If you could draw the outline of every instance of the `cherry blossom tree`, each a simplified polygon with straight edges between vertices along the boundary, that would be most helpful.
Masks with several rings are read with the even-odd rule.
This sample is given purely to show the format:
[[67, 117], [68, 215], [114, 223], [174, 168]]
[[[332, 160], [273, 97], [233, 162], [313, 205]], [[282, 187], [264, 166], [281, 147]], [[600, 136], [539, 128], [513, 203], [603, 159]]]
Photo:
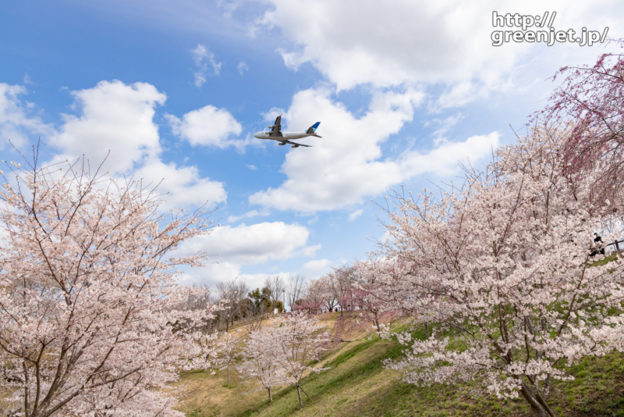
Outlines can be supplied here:
[[242, 352], [243, 361], [238, 367], [239, 372], [247, 377], [257, 379], [267, 392], [269, 402], [272, 402], [272, 387], [283, 385], [287, 383], [284, 365], [283, 353], [279, 343], [280, 331], [276, 326], [266, 326], [250, 333]]
[[308, 282], [306, 290], [301, 299], [296, 302], [294, 306], [290, 308], [295, 311], [304, 311], [312, 314], [316, 314], [322, 311], [325, 303], [325, 296], [327, 289], [319, 279]]
[[340, 308], [341, 315], [342, 317], [343, 312], [352, 310], [354, 306], [353, 292], [354, 288], [355, 270], [352, 266], [342, 266], [344, 267], [337, 268], [327, 276], [328, 282], [332, 295], [332, 299], [335, 299]]
[[285, 379], [290, 383], [296, 387], [299, 401], [299, 408], [303, 407], [301, 391], [307, 396], [301, 385], [301, 381], [304, 375], [308, 372], [320, 372], [322, 369], [311, 366], [310, 362], [319, 359], [320, 354], [324, 349], [324, 345], [329, 339], [327, 333], [323, 331], [324, 327], [319, 322], [317, 318], [313, 316], [309, 316], [303, 313], [292, 313], [275, 328], [275, 342], [279, 348], [279, 355], [283, 369]]
[[211, 365], [212, 365], [218, 369], [226, 369], [226, 384], [230, 386], [230, 376], [231, 370], [240, 358], [241, 350], [241, 337], [237, 332], [233, 331], [233, 332], [224, 333], [218, 338], [214, 347], [216, 356]]
[[[594, 66], [564, 67], [554, 76], [565, 76], [563, 83], [554, 93], [547, 108], [536, 116], [549, 120], [569, 124], [571, 131], [563, 148], [567, 170], [578, 174], [587, 169], [597, 170], [599, 174], [592, 185], [593, 199], [599, 199], [607, 209], [617, 208], [622, 209], [624, 202], [621, 185], [624, 179], [624, 53], [606, 53], [601, 55]], [[624, 40], [615, 43], [624, 48]]]
[[547, 402], [552, 379], [572, 379], [565, 369], [583, 356], [603, 354], [613, 349], [623, 350], [624, 317], [621, 307], [624, 300], [624, 282], [621, 263], [595, 264], [589, 256], [592, 235], [610, 215], [593, 204], [592, 187], [600, 173], [590, 169], [577, 176], [568, 171], [564, 150], [570, 131], [538, 127], [516, 145], [503, 148], [484, 172], [468, 172], [464, 186], [451, 189], [438, 198], [426, 192], [419, 199], [400, 197], [387, 229], [391, 239], [385, 246], [384, 257], [402, 270], [402, 284], [394, 287], [397, 308], [409, 307], [416, 320], [435, 320], [440, 326], [430, 338], [414, 340], [409, 333], [398, 334], [399, 341], [410, 346], [405, 357], [388, 365], [402, 372], [406, 381], [417, 384], [447, 383], [475, 378], [485, 382], [487, 390], [500, 398], [513, 398], [521, 394], [538, 416], [551, 416], [555, 414]]
[[194, 342], [201, 327], [212, 315], [211, 309], [193, 309], [187, 301], [191, 289], [183, 291], [173, 282], [177, 266], [198, 263], [194, 257], [173, 259], [167, 254], [182, 241], [201, 233], [205, 226], [198, 215], [161, 214], [152, 193], [136, 182], [114, 180], [98, 174], [90, 175], [85, 166], [67, 164], [37, 167], [36, 157], [31, 170], [24, 171], [17, 167], [3, 177], [0, 193], [0, 361], [4, 369], [0, 377], [0, 384], [13, 390], [17, 404], [15, 414], [28, 417], [43, 417], [57, 415], [104, 416], [128, 416], [181, 415], [171, 408], [171, 401], [162, 389], [166, 383], [177, 378], [176, 370], [193, 362]]
[[392, 308], [393, 304], [388, 302], [388, 300], [383, 293], [385, 289], [393, 287], [382, 285], [380, 281], [383, 274], [380, 270], [380, 262], [371, 262], [359, 261], [352, 267], [355, 272], [355, 276], [352, 293], [352, 302], [356, 304], [361, 314], [365, 315], [374, 325], [378, 333], [381, 333], [380, 315], [386, 307]]
[[338, 295], [333, 284], [331, 275], [325, 275], [314, 280], [309, 283], [302, 305], [305, 305], [308, 311], [314, 313], [321, 311], [326, 311], [330, 312], [338, 307]]

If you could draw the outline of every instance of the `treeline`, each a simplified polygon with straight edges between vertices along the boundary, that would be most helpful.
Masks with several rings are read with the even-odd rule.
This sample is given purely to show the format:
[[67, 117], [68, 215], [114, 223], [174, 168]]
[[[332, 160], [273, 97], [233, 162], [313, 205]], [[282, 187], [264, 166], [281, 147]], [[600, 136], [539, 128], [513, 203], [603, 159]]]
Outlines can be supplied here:
[[269, 313], [288, 311], [315, 314], [327, 312], [357, 312], [366, 320], [370, 321], [380, 331], [381, 300], [373, 294], [376, 289], [375, 276], [368, 272], [368, 264], [364, 262], [356, 262], [353, 264], [340, 267], [318, 278], [306, 281], [300, 274], [284, 278], [276, 275], [266, 279], [262, 288], [251, 289], [239, 279], [233, 279], [216, 284], [216, 296], [211, 304], [220, 306], [213, 321], [213, 330], [229, 331], [235, 323], [246, 322], [258, 322]]
[[[233, 279], [225, 282], [221, 282], [217, 284], [217, 298], [215, 304], [219, 305], [220, 310], [215, 313], [215, 321], [217, 329], [228, 331], [235, 322], [245, 320], [261, 320], [266, 313], [272, 314], [276, 309], [280, 314], [285, 308], [286, 286], [283, 279], [279, 276], [274, 276], [266, 279], [263, 287], [251, 290], [245, 283], [237, 279]], [[298, 279], [303, 282], [301, 278]]]

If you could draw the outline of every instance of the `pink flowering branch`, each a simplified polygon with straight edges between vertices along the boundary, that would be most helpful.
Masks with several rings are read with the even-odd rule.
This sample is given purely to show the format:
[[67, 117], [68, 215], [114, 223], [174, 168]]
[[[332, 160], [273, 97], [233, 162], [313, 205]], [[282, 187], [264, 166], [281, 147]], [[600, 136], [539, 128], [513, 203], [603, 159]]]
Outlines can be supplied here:
[[39, 417], [65, 414], [148, 415], [178, 415], [162, 388], [166, 382], [177, 378], [177, 369], [193, 361], [194, 349], [206, 323], [211, 319], [213, 308], [191, 308], [188, 302], [199, 290], [184, 290], [175, 285], [174, 274], [177, 266], [193, 263], [198, 259], [167, 259], [166, 255], [182, 241], [203, 232], [204, 224], [198, 215], [166, 216], [158, 213], [158, 202], [133, 181], [119, 181], [97, 174], [90, 175], [86, 167], [66, 164], [38, 167], [36, 159], [30, 172], [15, 167], [0, 189], [0, 352], [0, 360], [7, 369], [0, 376], [1, 384], [15, 391], [17, 412], [28, 417]]

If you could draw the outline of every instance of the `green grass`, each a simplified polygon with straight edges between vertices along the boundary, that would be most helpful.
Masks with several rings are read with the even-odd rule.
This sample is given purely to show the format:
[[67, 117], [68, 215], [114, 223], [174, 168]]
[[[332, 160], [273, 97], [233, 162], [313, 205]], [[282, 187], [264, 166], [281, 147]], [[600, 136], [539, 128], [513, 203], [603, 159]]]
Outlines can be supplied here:
[[[403, 382], [398, 374], [384, 367], [384, 360], [399, 358], [402, 354], [403, 347], [394, 342], [380, 339], [374, 335], [341, 345], [325, 357], [318, 365], [331, 368], [321, 373], [308, 375], [303, 382], [304, 389], [310, 396], [310, 400], [304, 396], [304, 408], [299, 412], [297, 394], [293, 387], [284, 387], [274, 392], [273, 403], [268, 404], [265, 391], [252, 391], [256, 386], [236, 379], [230, 388], [221, 387], [225, 377], [219, 374], [212, 376], [202, 373], [185, 374], [182, 378], [182, 384], [190, 384], [203, 394], [202, 398], [187, 392], [187, 400], [182, 400], [180, 408], [190, 416], [198, 417], [215, 416], [241, 416], [252, 417], [275, 416], [338, 416], [342, 417], [391, 416], [531, 416], [530, 410], [523, 400], [501, 401], [486, 394], [476, 381], [454, 385], [442, 385], [419, 387]], [[604, 416], [624, 416], [624, 355], [616, 353], [599, 358], [588, 357], [570, 369], [576, 380], [555, 383], [549, 401], [552, 407], [561, 416], [583, 417]], [[420, 332], [415, 332], [414, 337], [424, 337]], [[203, 386], [193, 385], [199, 381], [203, 381]]]
[[599, 259], [595, 261], [590, 264], [592, 266], [601, 266], [606, 264], [617, 259], [617, 253], [613, 253], [609, 255], [602, 259]]

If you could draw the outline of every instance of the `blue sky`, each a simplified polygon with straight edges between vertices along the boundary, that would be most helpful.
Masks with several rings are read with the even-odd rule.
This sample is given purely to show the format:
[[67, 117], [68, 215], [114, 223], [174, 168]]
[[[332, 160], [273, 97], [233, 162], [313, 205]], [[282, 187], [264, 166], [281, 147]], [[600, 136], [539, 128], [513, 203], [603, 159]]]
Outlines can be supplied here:
[[[573, 43], [538, 44], [512, 43], [492, 47], [492, 11], [539, 15], [556, 11], [553, 28], [559, 30], [583, 28], [602, 31], [609, 26], [608, 38], [622, 38], [624, 6], [613, 0], [571, 5], [563, 1], [496, 2], [422, 1], [355, 1], [222, 0], [213, 2], [148, 0], [40, 1], [0, 2], [0, 150], [3, 159], [19, 159], [7, 140], [25, 151], [40, 137], [45, 162], [84, 155], [95, 162], [111, 151], [105, 167], [113, 176], [130, 176], [161, 184], [164, 208], [191, 208], [206, 202], [218, 227], [206, 236], [182, 245], [181, 252], [202, 251], [208, 255], [208, 265], [183, 272], [182, 282], [211, 284], [238, 276], [257, 287], [270, 274], [302, 274], [312, 279], [338, 265], [366, 257], [383, 235], [385, 195], [401, 189], [415, 193], [458, 179], [460, 162], [482, 167], [494, 148], [515, 141], [510, 125], [522, 134], [528, 115], [541, 108], [556, 85], [550, 78], [561, 65], [592, 64], [600, 53], [614, 50], [614, 45], [579, 46]], [[303, 130], [319, 119], [321, 139], [304, 139], [314, 147], [292, 149], [252, 138], [253, 132], [266, 128], [278, 114], [283, 114], [284, 130]]]

